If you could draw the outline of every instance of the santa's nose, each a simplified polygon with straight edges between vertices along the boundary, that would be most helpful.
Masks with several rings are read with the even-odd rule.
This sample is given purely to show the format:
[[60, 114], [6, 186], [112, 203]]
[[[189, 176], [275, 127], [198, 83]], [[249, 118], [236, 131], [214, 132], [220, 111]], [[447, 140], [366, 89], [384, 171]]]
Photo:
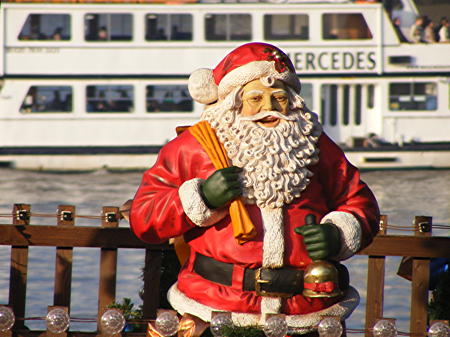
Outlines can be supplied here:
[[269, 96], [264, 96], [263, 99], [262, 109], [263, 111], [267, 111], [278, 110], [277, 108], [276, 110], [276, 104], [274, 104], [274, 100], [273, 97]]

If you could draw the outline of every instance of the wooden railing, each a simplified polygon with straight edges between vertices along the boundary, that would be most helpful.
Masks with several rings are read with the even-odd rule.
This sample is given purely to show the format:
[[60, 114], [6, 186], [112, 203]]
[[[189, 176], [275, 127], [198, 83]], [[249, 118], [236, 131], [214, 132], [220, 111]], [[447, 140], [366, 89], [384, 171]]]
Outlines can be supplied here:
[[450, 257], [450, 237], [431, 236], [432, 228], [432, 218], [425, 216], [415, 216], [414, 221], [414, 236], [386, 235], [386, 231], [390, 227], [387, 216], [382, 216], [380, 223], [380, 229], [372, 244], [357, 254], [368, 256], [367, 292], [366, 307], [366, 320], [365, 324], [366, 336], [371, 336], [368, 332], [378, 318], [383, 317], [385, 269], [385, 256], [407, 256], [412, 257], [411, 292], [410, 333], [415, 336], [426, 336], [427, 326], [427, 313], [430, 265], [430, 259], [440, 257]]
[[[77, 215], [74, 206], [60, 206], [55, 216], [57, 226], [30, 225], [30, 219], [33, 215], [28, 204], [15, 204], [11, 213], [12, 224], [0, 224], [0, 245], [11, 246], [11, 254], [9, 300], [7, 304], [14, 312], [17, 319], [12, 331], [0, 332], [0, 337], [19, 336], [29, 337], [42, 335], [53, 336], [49, 331], [29, 331], [24, 324], [27, 286], [28, 254], [29, 246], [52, 246], [56, 248], [56, 255], [54, 285], [54, 306], [70, 307], [72, 268], [72, 253], [74, 247], [92, 247], [101, 249], [100, 260], [97, 323], [108, 305], [115, 301], [117, 258], [118, 249], [123, 248], [145, 249], [145, 267], [143, 278], [143, 311], [144, 319], [154, 319], [159, 305], [159, 286], [162, 250], [173, 249], [167, 245], [148, 245], [136, 238], [129, 228], [117, 227], [121, 215], [118, 207], [103, 207], [101, 215], [95, 218], [102, 222], [100, 227], [84, 226], [75, 226], [75, 219], [89, 216]], [[429, 275], [429, 258], [442, 257], [450, 257], [450, 237], [431, 237], [432, 220], [430, 217], [416, 216], [414, 222], [416, 230], [414, 236], [386, 235], [386, 229], [390, 226], [385, 215], [380, 223], [380, 232], [371, 245], [358, 254], [368, 256], [368, 273], [365, 328], [367, 337], [371, 335], [369, 331], [377, 319], [383, 317], [383, 306], [385, 267], [385, 256], [413, 256], [412, 273], [410, 333], [417, 336], [426, 336]], [[102, 332], [79, 332], [69, 331], [57, 336], [100, 336]], [[136, 335], [139, 333], [121, 333], [125, 335]]]

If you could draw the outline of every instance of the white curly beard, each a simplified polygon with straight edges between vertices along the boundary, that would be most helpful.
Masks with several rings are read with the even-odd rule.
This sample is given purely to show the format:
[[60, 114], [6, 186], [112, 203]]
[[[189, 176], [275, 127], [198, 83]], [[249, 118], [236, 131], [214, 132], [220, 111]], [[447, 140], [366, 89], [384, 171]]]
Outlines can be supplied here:
[[290, 90], [291, 109], [288, 115], [294, 121], [282, 120], [276, 127], [268, 128], [260, 126], [256, 122], [241, 120], [238, 114], [241, 104], [240, 95], [242, 89], [238, 88], [232, 92], [222, 101], [204, 111], [202, 118], [210, 123], [226, 150], [232, 164], [243, 168], [242, 182], [243, 186], [243, 197], [250, 203], [256, 203], [261, 208], [280, 208], [284, 205], [291, 203], [294, 198], [298, 198], [309, 183], [312, 172], [306, 167], [317, 163], [319, 150], [316, 145], [322, 129], [317, 120], [317, 116], [306, 108], [301, 97]]

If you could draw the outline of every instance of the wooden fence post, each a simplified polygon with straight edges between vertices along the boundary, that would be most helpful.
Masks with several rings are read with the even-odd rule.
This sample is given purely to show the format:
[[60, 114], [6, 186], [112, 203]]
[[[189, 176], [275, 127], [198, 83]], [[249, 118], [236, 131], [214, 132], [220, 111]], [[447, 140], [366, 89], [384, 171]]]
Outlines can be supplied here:
[[[101, 248], [100, 257], [100, 265], [98, 309], [97, 330], [101, 330], [99, 325], [101, 317], [104, 312], [106, 307], [115, 301], [117, 264], [117, 248]], [[118, 227], [119, 215], [119, 207], [103, 207], [102, 212], [102, 227]]]
[[145, 261], [143, 273], [143, 277], [144, 285], [142, 297], [143, 299], [143, 314], [144, 318], [156, 318], [157, 309], [159, 308], [159, 302], [160, 282], [162, 259], [162, 251], [155, 251], [148, 249], [146, 249]]
[[[28, 253], [29, 251], [28, 246], [11, 246], [11, 260], [10, 275], [9, 298], [9, 304], [14, 312], [16, 319], [13, 329], [21, 329], [25, 327], [23, 318], [25, 318], [26, 292], [27, 284], [28, 262]], [[12, 214], [13, 224], [27, 226], [30, 222], [30, 205], [26, 204], [14, 204]]]
[[[410, 332], [418, 336], [427, 336], [427, 313], [429, 284], [430, 262], [430, 258], [413, 258], [412, 267], [412, 278], [411, 303]], [[415, 236], [431, 236], [432, 228], [432, 217], [424, 216], [416, 216], [414, 220], [415, 232]]]
[[[68, 308], [70, 314], [71, 287], [72, 275], [73, 251], [73, 247], [56, 247], [56, 249], [54, 291], [54, 306], [63, 306]], [[58, 207], [57, 220], [57, 226], [73, 226], [75, 221], [75, 207], [68, 205], [61, 205]]]
[[[367, 285], [366, 311], [365, 330], [365, 337], [372, 337], [372, 333], [370, 331], [377, 319], [383, 316], [384, 291], [385, 273], [385, 256], [373, 256], [369, 255], [368, 260]], [[387, 215], [381, 215], [378, 235], [385, 235], [387, 231], [388, 219]]]

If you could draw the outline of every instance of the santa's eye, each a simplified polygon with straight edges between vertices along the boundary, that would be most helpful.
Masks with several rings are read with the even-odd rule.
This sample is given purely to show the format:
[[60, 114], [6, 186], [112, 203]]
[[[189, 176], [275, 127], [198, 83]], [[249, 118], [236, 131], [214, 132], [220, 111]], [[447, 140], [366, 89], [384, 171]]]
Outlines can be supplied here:
[[262, 96], [258, 95], [254, 95], [256, 96], [251, 96], [245, 99], [249, 102], [252, 103], [257, 103], [261, 101], [262, 101]]
[[274, 97], [276, 101], [281, 102], [279, 103], [283, 103], [287, 102], [287, 98], [288, 99], [286, 95], [275, 95]]

